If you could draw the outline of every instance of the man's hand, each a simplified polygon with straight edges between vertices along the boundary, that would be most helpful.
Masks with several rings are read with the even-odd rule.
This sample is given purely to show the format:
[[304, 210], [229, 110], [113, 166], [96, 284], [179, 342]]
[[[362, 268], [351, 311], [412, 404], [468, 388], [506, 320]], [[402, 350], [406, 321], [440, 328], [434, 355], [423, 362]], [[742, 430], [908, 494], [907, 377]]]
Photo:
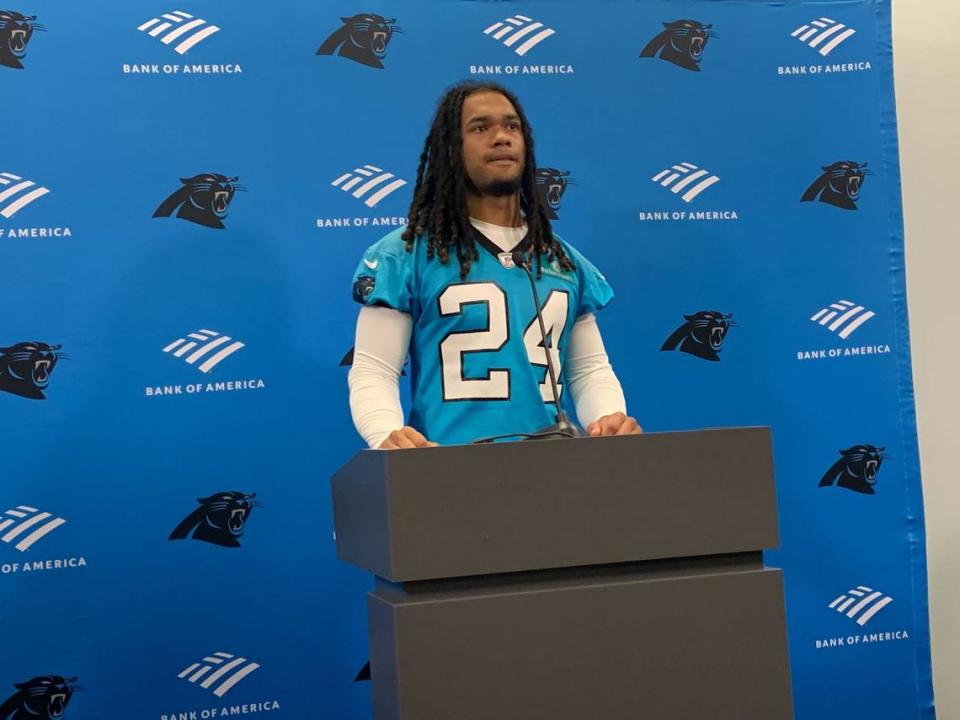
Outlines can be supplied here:
[[635, 418], [628, 416], [620, 412], [606, 415], [591, 423], [586, 429], [588, 436], [594, 437], [601, 436], [624, 435], [640, 434], [644, 431], [638, 424]]
[[379, 449], [407, 449], [421, 447], [433, 447], [438, 446], [438, 443], [429, 441], [419, 432], [415, 429], [409, 426], [392, 431], [388, 437], [380, 444]]

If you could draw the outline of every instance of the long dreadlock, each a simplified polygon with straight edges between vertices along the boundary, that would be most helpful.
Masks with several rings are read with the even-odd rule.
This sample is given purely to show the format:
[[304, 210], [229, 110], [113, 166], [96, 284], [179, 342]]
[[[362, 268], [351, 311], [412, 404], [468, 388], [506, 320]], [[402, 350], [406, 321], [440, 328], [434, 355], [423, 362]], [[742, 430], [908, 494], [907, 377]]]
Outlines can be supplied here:
[[469, 180], [463, 158], [461, 131], [461, 118], [464, 99], [477, 92], [495, 92], [504, 96], [513, 106], [520, 119], [525, 148], [524, 165], [520, 188], [520, 207], [525, 215], [528, 232], [519, 250], [536, 263], [538, 277], [542, 274], [544, 256], [548, 263], [557, 262], [563, 270], [574, 271], [575, 267], [553, 235], [549, 219], [536, 191], [534, 144], [532, 132], [523, 110], [515, 95], [499, 84], [466, 81], [452, 86], [441, 99], [421, 153], [407, 226], [402, 235], [408, 251], [412, 251], [416, 237], [427, 235], [427, 259], [438, 256], [441, 263], [447, 264], [452, 248], [459, 262], [461, 279], [465, 279], [473, 262], [480, 258], [469, 225], [466, 194]]

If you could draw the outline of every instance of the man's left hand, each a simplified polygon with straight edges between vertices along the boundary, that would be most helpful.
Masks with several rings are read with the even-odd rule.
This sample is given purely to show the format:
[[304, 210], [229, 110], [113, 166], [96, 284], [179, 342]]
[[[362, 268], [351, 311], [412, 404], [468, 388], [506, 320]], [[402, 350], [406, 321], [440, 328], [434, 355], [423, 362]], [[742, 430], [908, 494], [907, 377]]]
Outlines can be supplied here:
[[644, 431], [638, 424], [635, 418], [628, 416], [621, 412], [606, 415], [598, 419], [589, 425], [586, 429], [587, 434], [592, 437], [619, 435], [629, 435], [640, 434]]

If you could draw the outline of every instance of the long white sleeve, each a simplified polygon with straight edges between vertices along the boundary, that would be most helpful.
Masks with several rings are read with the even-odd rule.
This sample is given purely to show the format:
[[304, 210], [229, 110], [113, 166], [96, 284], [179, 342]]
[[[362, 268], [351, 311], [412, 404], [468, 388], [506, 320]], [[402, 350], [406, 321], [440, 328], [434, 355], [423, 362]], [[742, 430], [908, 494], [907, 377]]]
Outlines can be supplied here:
[[355, 340], [353, 364], [348, 375], [351, 414], [356, 428], [369, 447], [377, 447], [392, 431], [403, 427], [404, 420], [399, 391], [399, 379], [406, 356], [412, 331], [412, 319], [409, 314], [385, 307], [363, 306], [358, 316]]
[[617, 412], [627, 413], [624, 393], [607, 356], [594, 313], [588, 313], [578, 319], [571, 331], [566, 364], [563, 370], [565, 381], [575, 406], [578, 419], [583, 427], [606, 415]]

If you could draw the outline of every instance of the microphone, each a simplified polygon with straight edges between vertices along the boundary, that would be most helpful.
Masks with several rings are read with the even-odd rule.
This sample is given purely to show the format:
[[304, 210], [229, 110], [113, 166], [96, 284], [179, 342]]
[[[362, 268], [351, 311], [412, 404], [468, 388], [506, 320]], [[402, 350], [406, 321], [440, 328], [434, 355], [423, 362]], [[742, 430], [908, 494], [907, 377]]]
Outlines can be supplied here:
[[573, 438], [578, 437], [583, 437], [584, 433], [570, 420], [562, 408], [556, 370], [553, 364], [551, 350], [553, 339], [548, 340], [543, 317], [541, 312], [539, 295], [537, 290], [536, 283], [531, 271], [530, 263], [523, 252], [516, 249], [511, 255], [514, 264], [522, 269], [526, 274], [529, 280], [533, 296], [535, 310], [541, 334], [542, 342], [545, 352], [548, 374], [556, 412], [555, 417], [555, 424], [531, 434], [533, 438], [542, 436], [547, 437], [560, 435]]

